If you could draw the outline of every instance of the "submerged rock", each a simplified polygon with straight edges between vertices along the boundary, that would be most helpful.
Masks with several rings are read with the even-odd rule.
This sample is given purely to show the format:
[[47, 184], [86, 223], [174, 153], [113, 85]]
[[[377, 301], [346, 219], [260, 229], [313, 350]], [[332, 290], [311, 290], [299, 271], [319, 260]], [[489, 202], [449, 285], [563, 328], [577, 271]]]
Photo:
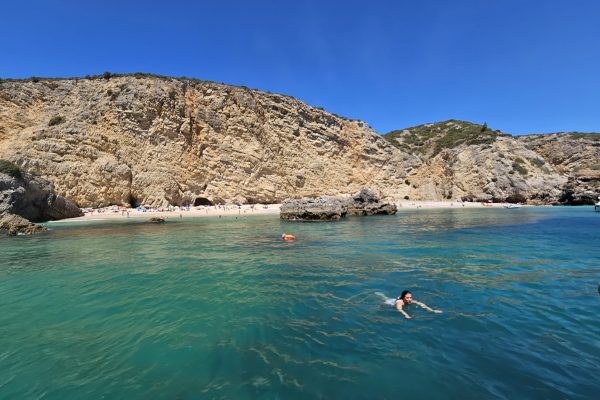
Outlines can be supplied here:
[[291, 199], [286, 200], [282, 205], [280, 211], [280, 218], [287, 220], [312, 221], [321, 221], [338, 220], [348, 215], [389, 215], [397, 213], [397, 208], [395, 204], [381, 201], [371, 189], [363, 188], [361, 191], [350, 197], [342, 196], [323, 196], [315, 198]]
[[148, 222], [153, 223], [164, 223], [166, 222], [165, 218], [159, 217], [153, 217], [149, 219]]

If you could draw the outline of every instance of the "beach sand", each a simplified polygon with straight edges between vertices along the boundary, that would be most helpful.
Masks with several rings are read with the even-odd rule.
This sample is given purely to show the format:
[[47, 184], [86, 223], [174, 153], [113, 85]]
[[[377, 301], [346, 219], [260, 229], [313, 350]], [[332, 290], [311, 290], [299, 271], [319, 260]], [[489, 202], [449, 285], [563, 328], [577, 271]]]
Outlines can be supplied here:
[[449, 201], [451, 200], [443, 201], [418, 201], [403, 200], [395, 202], [399, 210], [406, 209], [429, 209], [452, 208], [503, 208], [507, 206], [507, 203], [493, 203], [471, 202]]
[[[148, 219], [154, 217], [159, 217], [167, 219], [171, 219], [197, 217], [235, 217], [255, 215], [278, 215], [281, 204], [271, 204], [267, 205], [255, 204], [257, 205], [227, 206], [206, 206], [183, 208], [175, 207], [170, 210], [155, 210], [149, 209], [145, 211], [130, 208], [128, 209], [115, 206], [99, 209], [88, 210], [83, 217], [69, 219], [73, 221], [85, 220], [132, 219]], [[404, 200], [395, 202], [399, 211], [406, 209], [432, 209], [455, 208], [486, 208], [490, 207], [501, 208], [507, 205], [503, 203], [488, 203], [468, 202], [446, 201], [415, 201]]]
[[155, 217], [159, 217], [167, 219], [174, 219], [196, 217], [217, 217], [258, 215], [279, 214], [280, 204], [271, 204], [269, 205], [243, 205], [238, 207], [233, 205], [227, 206], [205, 206], [185, 208], [174, 207], [170, 210], [162, 209], [148, 209], [144, 211], [137, 209], [117, 207], [115, 206], [87, 211], [83, 217], [69, 219], [73, 221], [82, 220], [89, 220], [128, 219], [147, 219]]

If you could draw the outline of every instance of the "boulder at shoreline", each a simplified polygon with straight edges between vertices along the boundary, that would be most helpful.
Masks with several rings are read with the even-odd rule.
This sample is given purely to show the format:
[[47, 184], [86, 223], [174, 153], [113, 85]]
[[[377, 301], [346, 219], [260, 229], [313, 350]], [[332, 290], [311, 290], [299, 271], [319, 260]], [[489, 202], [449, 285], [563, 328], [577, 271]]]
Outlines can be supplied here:
[[394, 203], [386, 202], [382, 202], [370, 188], [363, 188], [360, 192], [354, 194], [348, 202], [348, 215], [392, 215], [397, 213], [397, 207]]
[[397, 213], [397, 208], [395, 204], [387, 202], [382, 202], [371, 189], [363, 188], [361, 191], [350, 197], [344, 196], [322, 196], [315, 198], [291, 199], [286, 200], [282, 205], [280, 211], [280, 218], [286, 220], [309, 221], [327, 221], [338, 220], [348, 215], [391, 215]]
[[48, 229], [43, 226], [35, 224], [20, 216], [14, 214], [7, 213], [0, 215], [0, 231], [12, 236], [21, 234], [29, 235], [45, 231]]
[[65, 198], [56, 194], [53, 185], [44, 179], [22, 171], [17, 165], [5, 160], [0, 160], [0, 231], [6, 231], [9, 235], [24, 234], [31, 234], [47, 230], [46, 228], [32, 223], [83, 216], [82, 212], [77, 205]]
[[82, 212], [78, 206], [69, 200], [56, 194], [51, 183], [39, 177], [33, 176], [27, 173], [16, 170], [19, 173], [11, 173], [0, 171], [0, 215], [7, 213], [18, 215], [32, 222], [42, 222], [83, 216]]

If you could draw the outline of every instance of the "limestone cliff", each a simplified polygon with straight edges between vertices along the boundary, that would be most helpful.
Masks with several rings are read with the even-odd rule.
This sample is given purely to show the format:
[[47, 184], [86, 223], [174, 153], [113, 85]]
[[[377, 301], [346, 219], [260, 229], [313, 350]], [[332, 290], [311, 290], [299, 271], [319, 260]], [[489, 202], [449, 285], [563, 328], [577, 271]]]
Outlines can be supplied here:
[[529, 148], [536, 152], [550, 163], [561, 174], [569, 180], [563, 188], [563, 192], [559, 201], [572, 204], [594, 204], [600, 194], [600, 134], [580, 133], [557, 133], [544, 135], [530, 135], [519, 137], [519, 141]]
[[340, 117], [287, 96], [210, 82], [138, 74], [119, 76], [107, 75], [80, 79], [0, 80], [0, 157], [16, 164], [23, 170], [52, 182], [58, 194], [74, 201], [80, 206], [133, 205], [161, 206], [166, 204], [253, 203], [272, 203], [294, 198], [352, 194], [366, 185], [383, 198], [427, 200], [458, 199], [505, 201], [527, 200], [534, 203], [587, 203], [599, 194], [599, 135], [559, 134], [517, 137], [480, 125], [454, 120], [404, 129], [381, 136], [363, 122]]
[[139, 75], [109, 76], [84, 79], [59, 79], [7, 80], [0, 82], [0, 157], [12, 161], [23, 169], [52, 181], [58, 193], [74, 201], [81, 207], [120, 204], [160, 206], [168, 203], [279, 202], [289, 197], [348, 194], [368, 185], [384, 197], [405, 195], [407, 188], [404, 182], [407, 169], [417, 165], [418, 159], [392, 146], [363, 122], [345, 119], [286, 96], [203, 81]]
[[[411, 199], [461, 199], [488, 201], [525, 200], [535, 203], [577, 203], [583, 192], [588, 193], [591, 200], [600, 190], [600, 185], [597, 184], [600, 136], [596, 134], [582, 135], [566, 134], [513, 136], [484, 126], [462, 121], [451, 120], [391, 132], [384, 137], [396, 146], [419, 156], [419, 164], [408, 172], [406, 182], [412, 186]], [[570, 199], [564, 196], [569, 193], [573, 195]]]

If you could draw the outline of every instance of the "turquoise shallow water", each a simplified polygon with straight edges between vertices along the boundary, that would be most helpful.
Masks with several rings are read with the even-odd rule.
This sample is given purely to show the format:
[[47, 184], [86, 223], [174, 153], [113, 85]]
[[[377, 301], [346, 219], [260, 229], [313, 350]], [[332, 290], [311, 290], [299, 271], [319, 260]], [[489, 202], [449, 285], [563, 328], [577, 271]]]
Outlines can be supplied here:
[[[182, 219], [161, 226], [136, 222], [51, 223], [52, 233], [37, 236], [0, 239], [0, 399], [302, 399], [309, 398], [388, 399], [400, 397], [458, 399], [504, 398], [595, 399], [600, 391], [600, 251], [600, 213], [583, 208], [546, 208], [401, 211], [397, 216], [354, 218], [335, 223], [287, 223], [272, 217]], [[377, 291], [394, 297], [408, 287], [416, 299], [445, 311], [442, 315], [411, 308], [414, 319], [406, 320], [392, 308], [382, 305]], [[278, 240], [283, 231], [298, 235], [294, 244]]]

